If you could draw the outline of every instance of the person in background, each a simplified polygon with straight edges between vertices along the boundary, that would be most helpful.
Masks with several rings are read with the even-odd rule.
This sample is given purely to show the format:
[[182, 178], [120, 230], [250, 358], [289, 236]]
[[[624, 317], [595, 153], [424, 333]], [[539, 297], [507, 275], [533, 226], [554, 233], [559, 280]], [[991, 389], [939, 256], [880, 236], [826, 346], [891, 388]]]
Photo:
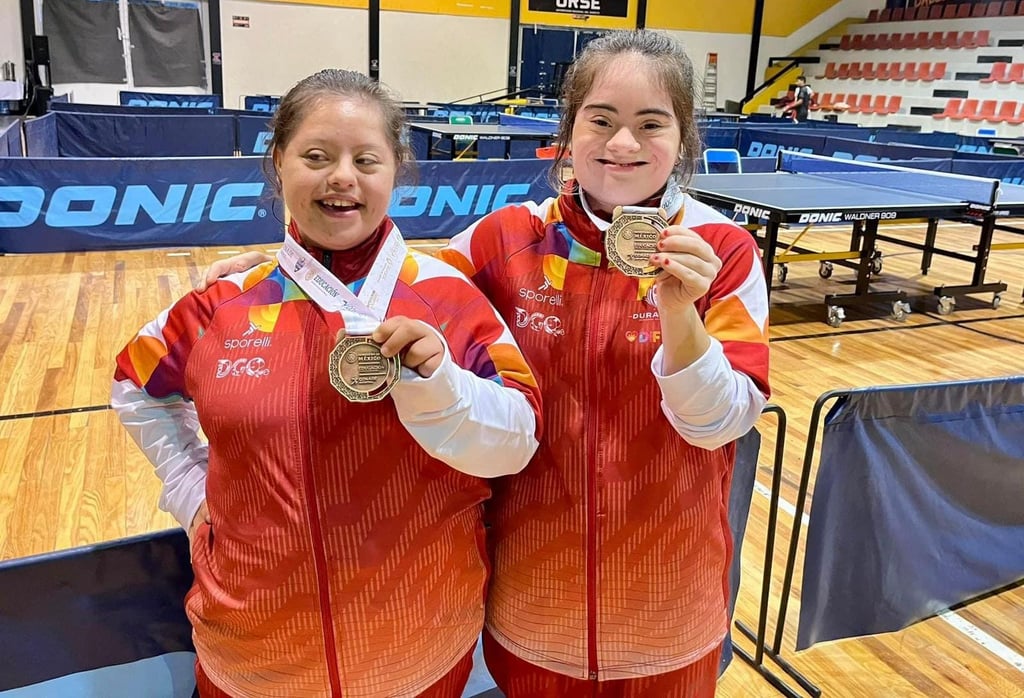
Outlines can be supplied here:
[[398, 174], [409, 162], [402, 110], [379, 84], [358, 73], [326, 69], [301, 81], [284, 96], [273, 119], [272, 177], [292, 218], [278, 259], [185, 296], [143, 328], [118, 356], [111, 403], [163, 482], [160, 504], [189, 532], [195, 581], [185, 601], [197, 652], [197, 680], [200, 696], [414, 696], [461, 697], [483, 622], [487, 569], [481, 505], [492, 494], [487, 478], [519, 472], [535, 452], [540, 411], [536, 382], [509, 331], [483, 295], [457, 271], [435, 258], [410, 252], [386, 212]]
[[788, 105], [784, 111], [784, 115], [789, 115], [794, 121], [801, 122], [807, 121], [813, 96], [813, 92], [807, 84], [805, 76], [801, 75], [796, 78], [796, 88], [794, 92], [794, 98], [792, 103]]
[[[564, 108], [552, 176], [571, 160], [575, 178], [561, 184], [557, 198], [505, 207], [489, 214], [455, 238], [438, 256], [464, 271], [494, 304], [511, 328], [537, 376], [545, 404], [542, 444], [528, 469], [495, 482], [495, 498], [486, 505], [493, 571], [484, 641], [487, 667], [508, 698], [701, 698], [714, 695], [721, 644], [727, 636], [728, 571], [733, 546], [726, 515], [737, 439], [751, 429], [768, 397], [768, 308], [766, 284], [755, 241], [746, 231], [684, 192], [700, 151], [693, 65], [679, 44], [658, 32], [614, 32], [588, 43], [562, 83]], [[206, 280], [260, 260], [256, 252], [212, 265]]]

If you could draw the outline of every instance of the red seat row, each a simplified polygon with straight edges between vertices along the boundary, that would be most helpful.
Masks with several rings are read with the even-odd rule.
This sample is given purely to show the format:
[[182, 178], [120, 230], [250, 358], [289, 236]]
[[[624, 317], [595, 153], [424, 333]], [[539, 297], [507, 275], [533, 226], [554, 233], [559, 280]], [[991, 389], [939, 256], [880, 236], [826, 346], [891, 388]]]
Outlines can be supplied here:
[[943, 62], [932, 63], [928, 62], [917, 63], [913, 62], [901, 63], [897, 62], [875, 64], [871, 62], [862, 63], [857, 62], [836, 64], [831, 62], [826, 64], [824, 73], [816, 76], [817, 79], [846, 79], [928, 81], [940, 80], [944, 78], [947, 70], [947, 63]]
[[852, 113], [864, 113], [880, 115], [896, 114], [902, 105], [902, 97], [898, 95], [878, 95], [836, 94], [824, 93], [818, 101], [817, 105], [811, 107], [811, 111], [848, 111]]
[[869, 11], [867, 22], [883, 22], [912, 20], [957, 19], [972, 17], [990, 17], [1024, 15], [1024, 0], [989, 0], [988, 2], [976, 1], [972, 3], [962, 2], [957, 3], [953, 2], [935, 3], [928, 6], [874, 10]]
[[988, 46], [991, 38], [989, 29], [976, 31], [922, 32], [866, 34], [844, 34], [840, 39], [840, 50], [899, 50], [922, 49], [952, 49], [963, 48], [970, 49]]
[[998, 62], [993, 64], [990, 74], [987, 78], [983, 78], [980, 82], [984, 83], [1017, 84], [1024, 84], [1024, 63], [1012, 63]]
[[966, 120], [977, 122], [984, 121], [996, 123], [1002, 123], [1019, 124], [1024, 123], [1024, 103], [1019, 104], [1014, 100], [1007, 100], [1000, 103], [996, 100], [960, 99], [949, 99], [942, 113], [933, 114], [933, 118], [939, 119]]

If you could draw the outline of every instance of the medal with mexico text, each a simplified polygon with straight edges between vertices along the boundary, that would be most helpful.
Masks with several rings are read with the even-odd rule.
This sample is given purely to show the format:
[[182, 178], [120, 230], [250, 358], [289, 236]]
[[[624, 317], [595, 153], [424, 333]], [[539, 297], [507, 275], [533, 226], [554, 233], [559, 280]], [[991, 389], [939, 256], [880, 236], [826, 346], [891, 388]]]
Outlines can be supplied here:
[[604, 241], [606, 253], [611, 264], [628, 276], [635, 277], [653, 277], [664, 270], [650, 263], [650, 257], [658, 251], [657, 247], [661, 232], [669, 225], [664, 209], [631, 206], [614, 207], [612, 224], [605, 233]]
[[343, 397], [353, 402], [373, 402], [385, 398], [400, 379], [401, 365], [399, 356], [383, 357], [379, 344], [369, 337], [385, 317], [406, 253], [406, 247], [396, 227], [391, 229], [357, 296], [291, 237], [287, 236], [277, 256], [281, 267], [317, 305], [327, 311], [340, 313], [344, 321], [346, 334], [331, 351], [328, 362], [328, 376], [331, 384]]
[[345, 336], [334, 348], [330, 354], [329, 373], [331, 383], [338, 392], [351, 401], [356, 402], [367, 402], [380, 400], [388, 395], [399, 379], [401, 364], [398, 356], [384, 357], [378, 344], [367, 336]]

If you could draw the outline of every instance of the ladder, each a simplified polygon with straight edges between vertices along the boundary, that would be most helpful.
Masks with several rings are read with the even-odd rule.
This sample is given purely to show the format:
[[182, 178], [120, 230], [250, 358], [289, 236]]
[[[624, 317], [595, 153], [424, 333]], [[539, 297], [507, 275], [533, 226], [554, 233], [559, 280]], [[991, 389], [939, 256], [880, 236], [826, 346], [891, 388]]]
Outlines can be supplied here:
[[708, 53], [706, 60], [703, 84], [703, 107], [705, 111], [717, 111], [717, 81], [718, 59], [717, 53]]

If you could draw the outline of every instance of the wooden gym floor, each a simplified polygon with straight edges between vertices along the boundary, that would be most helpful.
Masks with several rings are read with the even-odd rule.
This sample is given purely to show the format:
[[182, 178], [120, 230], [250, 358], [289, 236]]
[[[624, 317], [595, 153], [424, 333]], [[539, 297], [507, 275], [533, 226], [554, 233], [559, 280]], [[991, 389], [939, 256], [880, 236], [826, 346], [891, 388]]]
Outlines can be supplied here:
[[[156, 509], [158, 483], [147, 461], [136, 450], [107, 406], [115, 354], [138, 328], [190, 289], [209, 264], [231, 250], [211, 248], [73, 253], [0, 257], [0, 560], [36, 554], [167, 528], [175, 523]], [[819, 279], [815, 263], [791, 265], [785, 286], [776, 285], [772, 300], [772, 402], [784, 408], [789, 420], [782, 499], [793, 502], [813, 401], [825, 391], [840, 388], [1024, 374], [1024, 250], [993, 252], [987, 277], [1010, 285], [998, 310], [990, 308], [991, 296], [961, 301], [955, 314], [939, 315], [932, 300], [902, 321], [851, 314], [838, 329], [824, 324], [823, 294], [849, 288], [854, 273], [838, 267], [830, 280]], [[884, 696], [954, 696], [999, 698], [1024, 695], [1024, 588], [1019, 586], [894, 634], [831, 643], [794, 653], [800, 575], [798, 570], [782, 654], [829, 695], [844, 698]], [[767, 414], [759, 425], [764, 436], [760, 470], [743, 552], [743, 579], [736, 617], [756, 627], [766, 521], [775, 418]], [[920, 274], [918, 253], [883, 243], [884, 267], [875, 287], [913, 291], [970, 280], [965, 263], [938, 258], [927, 278]], [[738, 659], [721, 680], [719, 696], [742, 698], [779, 695]], [[978, 235], [972, 227], [944, 223], [939, 241], [967, 253]], [[772, 604], [774, 618], [791, 518], [781, 512]], [[843, 236], [813, 230], [802, 242], [836, 250], [846, 242]], [[892, 234], [921, 241], [923, 226], [905, 225], [887, 228]], [[996, 242], [1016, 242], [1022, 238], [997, 232]], [[436, 243], [415, 243], [428, 251]]]

